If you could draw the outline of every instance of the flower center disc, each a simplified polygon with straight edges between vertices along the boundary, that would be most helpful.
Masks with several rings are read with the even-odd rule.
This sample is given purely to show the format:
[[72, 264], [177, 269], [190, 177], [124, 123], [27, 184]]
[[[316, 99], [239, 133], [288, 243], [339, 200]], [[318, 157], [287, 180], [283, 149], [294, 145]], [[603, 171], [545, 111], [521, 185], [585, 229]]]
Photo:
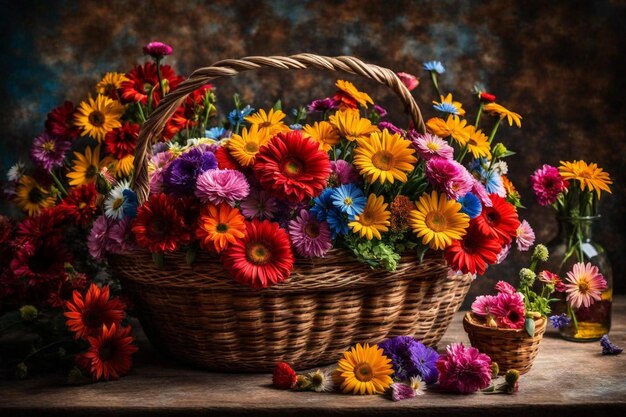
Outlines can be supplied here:
[[437, 143], [433, 142], [428, 142], [427, 145], [426, 145], [429, 150], [433, 151], [437, 151], [441, 148], [440, 147]]
[[124, 203], [124, 199], [122, 198], [118, 198], [113, 202], [112, 207], [114, 210], [118, 210], [123, 204]]
[[271, 253], [268, 247], [264, 244], [260, 242], [254, 242], [249, 244], [246, 251], [246, 256], [249, 262], [262, 265], [268, 263], [271, 258]]
[[224, 223], [220, 223], [216, 225], [216, 231], [219, 233], [224, 233], [228, 231], [228, 225]]
[[271, 122], [267, 121], [266, 121], [259, 124], [259, 128], [266, 128], [271, 126], [272, 125]]
[[244, 148], [245, 150], [245, 151], [251, 154], [255, 154], [258, 152], [259, 148], [258, 144], [255, 142], [247, 142]]
[[94, 126], [96, 127], [100, 127], [104, 124], [105, 118], [102, 112], [95, 110], [90, 113], [88, 118], [90, 123]]
[[374, 219], [370, 212], [366, 211], [364, 211], [359, 217], [359, 222], [363, 225], [368, 226], [372, 224], [374, 220]]
[[97, 167], [93, 165], [91, 165], [86, 169], [85, 173], [85, 177], [87, 180], [91, 180], [92, 179], [96, 176], [97, 172]]
[[387, 151], [379, 151], [374, 154], [372, 158], [372, 164], [377, 168], [384, 171], [389, 170], [393, 167], [394, 163], [394, 155]]
[[45, 142], [43, 146], [43, 150], [44, 150], [51, 153], [55, 151], [55, 146], [54, 142]]
[[354, 370], [354, 374], [356, 379], [362, 382], [367, 382], [373, 379], [373, 372], [371, 367], [370, 364], [366, 363], [360, 363], [355, 366]]
[[98, 355], [101, 361], [105, 362], [110, 360], [111, 358], [115, 357], [115, 350], [116, 350], [114, 345], [110, 343], [105, 343], [100, 347], [98, 351]]
[[447, 221], [446, 216], [438, 212], [431, 212], [426, 216], [425, 221], [426, 225], [432, 230], [436, 232], [441, 232], [447, 229]]
[[300, 175], [302, 171], [304, 166], [302, 162], [296, 159], [288, 159], [283, 165], [283, 171], [287, 176], [292, 177]]
[[497, 223], [500, 221], [500, 217], [498, 212], [490, 208], [487, 208], [486, 219], [489, 224], [492, 224]]
[[586, 281], [582, 281], [578, 283], [578, 288], [580, 293], [585, 294], [589, 291], [589, 286], [587, 282]]
[[320, 235], [320, 231], [319, 224], [315, 222], [310, 222], [305, 226], [304, 231], [309, 237], [314, 238], [318, 237]]
[[29, 191], [28, 196], [28, 200], [32, 203], [37, 204], [41, 202], [44, 198], [44, 194], [40, 191], [38, 187], [34, 187]]

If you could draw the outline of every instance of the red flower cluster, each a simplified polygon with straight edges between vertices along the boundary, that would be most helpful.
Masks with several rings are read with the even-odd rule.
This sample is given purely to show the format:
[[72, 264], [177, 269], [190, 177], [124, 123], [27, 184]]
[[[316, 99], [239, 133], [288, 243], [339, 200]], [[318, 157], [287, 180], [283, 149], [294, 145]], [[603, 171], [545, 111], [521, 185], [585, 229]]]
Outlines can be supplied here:
[[134, 153], [135, 148], [140, 128], [138, 124], [126, 122], [120, 128], [116, 128], [106, 134], [105, 139], [106, 151], [119, 160]]
[[75, 108], [71, 101], [65, 101], [63, 105], [52, 110], [48, 115], [45, 124], [46, 130], [51, 134], [66, 140], [72, 140], [79, 136], [79, 129], [74, 124], [74, 116]]
[[[152, 96], [152, 108], [156, 107], [163, 96], [158, 77], [156, 63], [148, 62], [143, 65], [136, 66], [129, 72], [125, 75], [128, 80], [121, 83], [121, 99], [126, 103], [140, 103], [144, 105], [148, 104], [150, 96]], [[166, 92], [173, 90], [185, 79], [177, 75], [173, 69], [167, 65], [161, 65], [161, 74]]]
[[66, 215], [82, 226], [86, 226], [91, 223], [97, 211], [96, 203], [98, 197], [98, 193], [96, 189], [95, 183], [89, 183], [71, 189], [60, 205], [58, 206], [60, 209], [65, 211]]
[[186, 242], [191, 238], [188, 226], [182, 214], [177, 208], [176, 199], [165, 194], [153, 194], [149, 198], [137, 211], [137, 215], [133, 223], [132, 230], [134, 234], [138, 245], [146, 248], [152, 252], [171, 252], [176, 250], [180, 243]]

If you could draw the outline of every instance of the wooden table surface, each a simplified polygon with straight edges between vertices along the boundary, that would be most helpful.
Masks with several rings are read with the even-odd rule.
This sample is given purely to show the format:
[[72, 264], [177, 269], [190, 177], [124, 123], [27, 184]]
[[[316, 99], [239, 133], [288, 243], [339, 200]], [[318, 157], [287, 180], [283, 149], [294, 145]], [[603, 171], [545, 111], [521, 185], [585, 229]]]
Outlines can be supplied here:
[[[355, 396], [332, 393], [293, 392], [276, 390], [270, 386], [271, 376], [267, 374], [229, 374], [211, 373], [182, 366], [157, 354], [146, 341], [140, 341], [141, 352], [136, 355], [135, 366], [129, 375], [119, 381], [67, 387], [61, 377], [34, 378], [23, 381], [4, 381], [0, 383], [0, 417], [47, 415], [72, 416], [76, 415], [155, 416], [244, 415], [253, 416], [280, 415], [315, 416], [334, 415], [375, 416], [380, 415], [479, 416], [528, 416], [539, 413], [543, 416], [597, 416], [626, 415], [626, 353], [616, 356], [603, 356], [598, 342], [581, 344], [564, 341], [552, 330], [547, 331], [533, 369], [520, 379], [520, 391], [513, 395], [452, 395], [431, 391], [420, 397], [395, 403], [381, 396]], [[614, 303], [611, 341], [626, 348], [626, 298], [622, 296]], [[462, 313], [458, 313], [441, 343], [441, 347], [453, 342], [468, 342], [461, 323]]]

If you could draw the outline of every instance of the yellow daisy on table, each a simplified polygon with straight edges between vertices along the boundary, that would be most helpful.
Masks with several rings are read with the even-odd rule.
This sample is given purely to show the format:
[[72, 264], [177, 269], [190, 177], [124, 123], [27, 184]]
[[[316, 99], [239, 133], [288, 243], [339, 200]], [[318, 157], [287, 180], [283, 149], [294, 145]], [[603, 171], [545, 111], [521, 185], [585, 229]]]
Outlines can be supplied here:
[[336, 83], [337, 88], [343, 93], [355, 100], [360, 105], [367, 108], [367, 103], [374, 104], [373, 99], [366, 93], [359, 91], [354, 84], [348, 81], [342, 80], [338, 80]]
[[486, 103], [483, 108], [485, 112], [496, 115], [503, 119], [506, 117], [510, 127], [514, 124], [519, 128], [521, 128], [521, 121], [522, 117], [517, 113], [511, 111], [507, 109], [501, 105], [496, 103]]
[[337, 111], [334, 115], [331, 115], [329, 119], [331, 124], [339, 131], [340, 135], [350, 141], [354, 141], [361, 138], [367, 138], [370, 134], [379, 130], [378, 127], [372, 124], [369, 119], [361, 118], [359, 113], [357, 110], [349, 109]]
[[455, 115], [449, 115], [446, 120], [439, 118], [432, 118], [427, 121], [426, 125], [434, 134], [443, 138], [452, 137], [460, 146], [465, 146], [469, 140], [470, 134], [472, 132], [473, 126], [467, 124], [467, 121]]
[[340, 135], [336, 128], [327, 121], [322, 121], [320, 122], [316, 122], [312, 125], [305, 125], [302, 130], [305, 136], [307, 136], [319, 143], [319, 149], [327, 152], [334, 146], [340, 143]]
[[560, 161], [559, 172], [562, 177], [568, 180], [576, 180], [579, 182], [581, 190], [596, 191], [598, 200], [601, 196], [601, 192], [604, 191], [612, 193], [609, 185], [613, 183], [608, 173], [606, 172], [595, 163], [588, 164], [584, 161], [580, 160], [576, 160], [571, 162]]
[[117, 97], [117, 91], [121, 86], [122, 82], [129, 81], [123, 73], [111, 72], [107, 72], [99, 83], [96, 86], [96, 91], [97, 93], [108, 97], [115, 98]]
[[242, 130], [241, 135], [236, 134], [232, 134], [226, 145], [232, 156], [243, 166], [249, 166], [254, 163], [256, 155], [261, 147], [265, 145], [271, 138], [268, 131], [259, 128], [260, 125], [252, 124], [249, 129], [244, 127]]
[[348, 225], [353, 231], [362, 237], [366, 237], [367, 240], [371, 240], [375, 237], [380, 240], [382, 238], [381, 233], [389, 230], [391, 212], [387, 210], [388, 204], [384, 202], [384, 197], [370, 194], [364, 209], [359, 215], [355, 215], [353, 220]]
[[28, 213], [29, 216], [33, 216], [40, 212], [42, 209], [54, 206], [56, 200], [55, 196], [50, 189], [47, 189], [39, 184], [35, 179], [24, 174], [20, 179], [16, 190], [16, 194], [14, 198], [14, 202], [19, 208]]
[[491, 159], [491, 154], [490, 145], [488, 141], [488, 137], [479, 129], [475, 129], [472, 125], [470, 130], [471, 131], [467, 144], [468, 149], [472, 154], [475, 158], [484, 158]]
[[409, 215], [410, 224], [417, 237], [421, 237], [423, 244], [428, 245], [435, 250], [442, 250], [451, 245], [453, 240], [459, 240], [464, 236], [469, 225], [469, 216], [460, 212], [462, 205], [454, 200], [448, 200], [447, 196], [443, 193], [439, 195], [436, 191], [432, 191], [431, 195], [424, 193], [416, 204], [416, 210], [412, 210]]
[[354, 150], [354, 157], [353, 162], [362, 175], [367, 178], [370, 183], [377, 181], [381, 183], [387, 182], [392, 183], [396, 180], [403, 182], [407, 182], [407, 173], [413, 171], [414, 165], [417, 161], [415, 155], [415, 150], [412, 146], [411, 142], [403, 138], [398, 134], [391, 134], [386, 128], [381, 132], [374, 132], [370, 136], [359, 139]]
[[452, 106], [457, 110], [457, 114], [461, 116], [465, 116], [465, 111], [462, 107], [462, 103], [453, 100], [453, 97], [451, 93], [448, 93], [447, 96], [440, 96], [441, 101], [433, 101], [434, 106], [440, 106], [446, 104]]
[[96, 181], [98, 175], [102, 168], [107, 167], [112, 161], [110, 157], [107, 157], [101, 160], [100, 157], [100, 145], [94, 148], [87, 147], [83, 154], [74, 151], [75, 158], [72, 163], [72, 170], [67, 173], [70, 186], [78, 186]]
[[82, 136], [91, 136], [99, 142], [102, 142], [106, 134], [115, 128], [121, 127], [121, 123], [120, 119], [124, 111], [124, 107], [117, 101], [109, 98], [103, 95], [97, 95], [95, 100], [91, 97], [86, 101], [81, 102], [77, 109], [75, 120], [75, 125], [82, 129]]
[[344, 353], [343, 357], [338, 362], [338, 366], [333, 376], [334, 381], [338, 384], [341, 390], [345, 393], [360, 394], [382, 394], [393, 382], [391, 377], [393, 370], [391, 360], [384, 355], [383, 350], [376, 345], [371, 346], [367, 343], [363, 345], [358, 344]]
[[288, 126], [284, 124], [282, 120], [286, 117], [286, 114], [280, 110], [270, 109], [268, 113], [264, 109], [260, 109], [259, 111], [249, 116], [244, 119], [253, 125], [257, 125], [259, 130], [267, 133], [272, 136], [280, 132], [289, 130]]

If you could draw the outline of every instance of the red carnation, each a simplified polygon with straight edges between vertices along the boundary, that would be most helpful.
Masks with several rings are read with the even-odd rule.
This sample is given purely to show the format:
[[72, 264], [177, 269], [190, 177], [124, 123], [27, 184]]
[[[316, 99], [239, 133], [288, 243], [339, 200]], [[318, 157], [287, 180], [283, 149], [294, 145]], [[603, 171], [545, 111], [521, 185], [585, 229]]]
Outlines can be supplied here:
[[480, 94], [480, 99], [486, 102], [493, 103], [491, 102], [495, 102], [496, 98], [496, 96], [495, 95], [484, 92], [483, 92], [481, 93]]
[[52, 110], [48, 115], [45, 123], [45, 127], [48, 132], [63, 139], [70, 140], [79, 136], [79, 129], [73, 124], [75, 108], [71, 101], [65, 101], [64, 104]]
[[492, 207], [484, 207], [481, 213], [476, 219], [477, 226], [483, 234], [491, 236], [498, 239], [502, 245], [509, 243], [517, 236], [517, 230], [521, 224], [515, 206], [496, 194], [490, 194], [489, 196], [492, 203]]
[[105, 139], [106, 150], [117, 159], [120, 160], [129, 155], [133, 154], [135, 149], [136, 144], [140, 128], [138, 124], [126, 122], [120, 128], [115, 128], [106, 134]]
[[272, 379], [273, 386], [276, 388], [285, 390], [290, 389], [295, 385], [297, 377], [295, 372], [288, 363], [284, 362], [280, 362], [276, 364], [273, 374]]

